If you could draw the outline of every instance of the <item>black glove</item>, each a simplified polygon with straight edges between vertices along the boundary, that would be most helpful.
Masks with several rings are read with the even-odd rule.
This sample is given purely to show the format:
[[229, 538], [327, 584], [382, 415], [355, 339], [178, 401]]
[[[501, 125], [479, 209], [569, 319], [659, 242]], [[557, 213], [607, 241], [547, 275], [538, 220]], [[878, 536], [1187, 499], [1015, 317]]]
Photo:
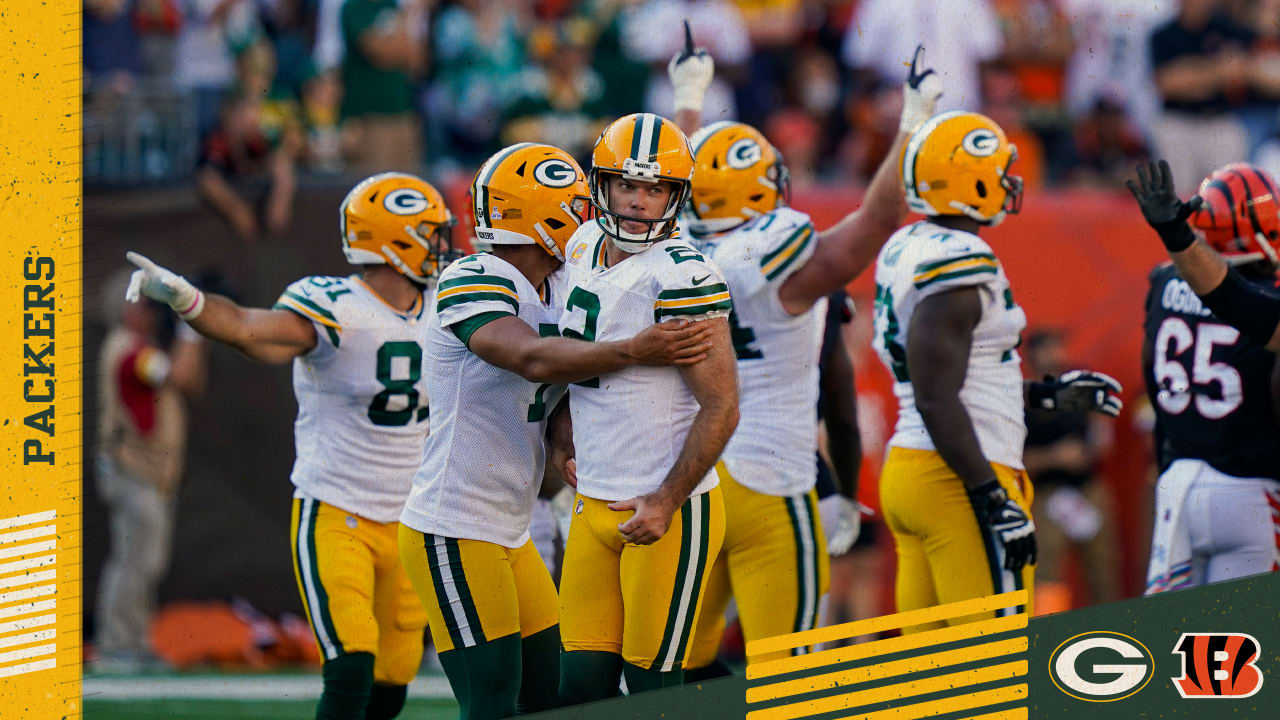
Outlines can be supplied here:
[[980, 529], [1002, 544], [1005, 552], [1004, 569], [1016, 572], [1026, 565], [1035, 564], [1037, 551], [1033, 522], [1024, 509], [1008, 496], [1003, 487], [994, 478], [975, 488], [967, 490]]
[[1198, 195], [1183, 203], [1175, 192], [1169, 165], [1165, 160], [1136, 167], [1139, 183], [1126, 179], [1126, 185], [1137, 201], [1147, 223], [1157, 232], [1169, 252], [1183, 251], [1195, 241], [1195, 235], [1185, 220], [1200, 207], [1202, 200]]
[[1116, 418], [1124, 405], [1119, 396], [1123, 389], [1119, 382], [1110, 376], [1100, 372], [1085, 370], [1073, 370], [1059, 377], [1045, 376], [1044, 381], [1030, 383], [1028, 390], [1028, 408], [1068, 412], [1096, 411]]

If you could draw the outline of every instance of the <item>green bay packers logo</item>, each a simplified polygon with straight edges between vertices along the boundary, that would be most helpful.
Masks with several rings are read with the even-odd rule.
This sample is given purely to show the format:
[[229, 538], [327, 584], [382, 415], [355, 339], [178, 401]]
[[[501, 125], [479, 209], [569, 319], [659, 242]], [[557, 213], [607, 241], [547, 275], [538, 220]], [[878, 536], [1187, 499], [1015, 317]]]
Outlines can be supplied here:
[[989, 128], [979, 128], [969, 132], [962, 140], [962, 146], [966, 152], [975, 157], [984, 157], [992, 155], [998, 150], [1000, 144], [998, 136]]
[[577, 173], [573, 166], [561, 159], [552, 158], [543, 161], [535, 167], [533, 175], [538, 182], [549, 187], [556, 188], [568, 187], [576, 181]]
[[1149, 650], [1136, 639], [1118, 632], [1106, 631], [1092, 631], [1073, 636], [1058, 646], [1049, 657], [1050, 680], [1064, 693], [1077, 699], [1092, 702], [1109, 702], [1124, 699], [1143, 689], [1154, 674], [1154, 659]]
[[397, 215], [415, 215], [426, 211], [430, 206], [430, 202], [421, 191], [411, 188], [400, 188], [390, 192], [384, 196], [383, 203], [385, 209]]
[[742, 138], [731, 145], [727, 153], [727, 164], [734, 169], [746, 169], [758, 163], [762, 156], [762, 149], [759, 143], [750, 138]]

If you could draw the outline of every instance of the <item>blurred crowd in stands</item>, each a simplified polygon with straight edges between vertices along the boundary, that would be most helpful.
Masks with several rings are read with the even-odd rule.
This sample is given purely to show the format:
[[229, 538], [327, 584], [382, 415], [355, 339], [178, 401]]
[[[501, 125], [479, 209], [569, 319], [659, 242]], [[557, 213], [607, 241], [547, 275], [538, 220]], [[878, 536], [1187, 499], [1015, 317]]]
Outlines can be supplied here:
[[[682, 46], [681, 20], [689, 18], [696, 41], [717, 59], [717, 79], [709, 93], [703, 120], [738, 119], [759, 126], [784, 154], [796, 183], [864, 183], [890, 144], [896, 128], [900, 85], [915, 44], [924, 42], [929, 63], [948, 77], [942, 109], [980, 109], [1002, 124], [1019, 148], [1018, 170], [1031, 186], [1113, 186], [1148, 154], [1179, 157], [1177, 186], [1187, 192], [1212, 169], [1228, 161], [1251, 160], [1280, 174], [1280, 0], [415, 0], [85, 0], [86, 146], [100, 142], [85, 164], [89, 183], [138, 185], [193, 177], [202, 196], [245, 238], [284, 228], [299, 173], [358, 174], [391, 169], [415, 170], [435, 179], [469, 172], [502, 144], [525, 140], [552, 142], [585, 159], [605, 122], [640, 109], [669, 114], [671, 98], [665, 63]], [[263, 178], [270, 189], [256, 206], [236, 193], [235, 177]]]

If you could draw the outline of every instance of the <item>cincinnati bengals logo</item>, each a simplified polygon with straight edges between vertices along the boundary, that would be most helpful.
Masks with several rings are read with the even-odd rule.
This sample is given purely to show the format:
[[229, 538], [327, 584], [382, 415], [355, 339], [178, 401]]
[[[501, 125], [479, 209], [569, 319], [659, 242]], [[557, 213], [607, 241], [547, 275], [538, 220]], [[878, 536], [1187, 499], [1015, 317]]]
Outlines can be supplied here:
[[742, 138], [731, 145], [727, 153], [727, 164], [734, 169], [744, 169], [754, 166], [762, 157], [762, 148], [756, 141], [750, 138]]
[[1256, 694], [1263, 684], [1263, 675], [1255, 664], [1260, 656], [1260, 645], [1254, 637], [1241, 633], [1183, 633], [1173, 651], [1182, 655], [1182, 676], [1172, 680], [1182, 698], [1244, 698]]
[[552, 158], [543, 161], [536, 166], [533, 173], [534, 178], [543, 185], [554, 188], [561, 188], [571, 186], [577, 180], [577, 172], [572, 165], [562, 159]]
[[994, 154], [999, 149], [999, 139], [992, 130], [985, 128], [978, 128], [968, 133], [962, 140], [962, 146], [966, 152], [976, 157], [986, 157]]

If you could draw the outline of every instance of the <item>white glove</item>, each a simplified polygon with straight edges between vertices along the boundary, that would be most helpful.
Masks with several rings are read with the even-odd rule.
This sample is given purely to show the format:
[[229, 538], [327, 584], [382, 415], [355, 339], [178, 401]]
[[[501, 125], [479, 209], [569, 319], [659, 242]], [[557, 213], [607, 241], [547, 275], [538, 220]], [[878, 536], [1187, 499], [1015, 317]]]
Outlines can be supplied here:
[[859, 503], [837, 494], [819, 500], [819, 512], [826, 537], [828, 554], [832, 556], [842, 555], [850, 550], [860, 533], [861, 516], [864, 511], [869, 515], [873, 512]]
[[204, 294], [184, 278], [163, 267], [159, 266], [144, 256], [130, 250], [126, 255], [128, 261], [140, 268], [132, 274], [126, 294], [126, 301], [137, 302], [142, 295], [152, 299], [169, 305], [186, 322], [198, 317], [204, 308], [205, 300]]
[[900, 119], [900, 132], [910, 133], [934, 115], [937, 101], [944, 89], [941, 78], [933, 68], [920, 68], [924, 51], [923, 45], [919, 45], [916, 49], [907, 79], [903, 86], [903, 107]]
[[705, 48], [694, 48], [687, 20], [685, 21], [686, 41], [685, 48], [670, 60], [667, 70], [674, 89], [674, 107], [676, 111], [687, 110], [701, 112], [705, 95], [714, 77], [714, 61]]

